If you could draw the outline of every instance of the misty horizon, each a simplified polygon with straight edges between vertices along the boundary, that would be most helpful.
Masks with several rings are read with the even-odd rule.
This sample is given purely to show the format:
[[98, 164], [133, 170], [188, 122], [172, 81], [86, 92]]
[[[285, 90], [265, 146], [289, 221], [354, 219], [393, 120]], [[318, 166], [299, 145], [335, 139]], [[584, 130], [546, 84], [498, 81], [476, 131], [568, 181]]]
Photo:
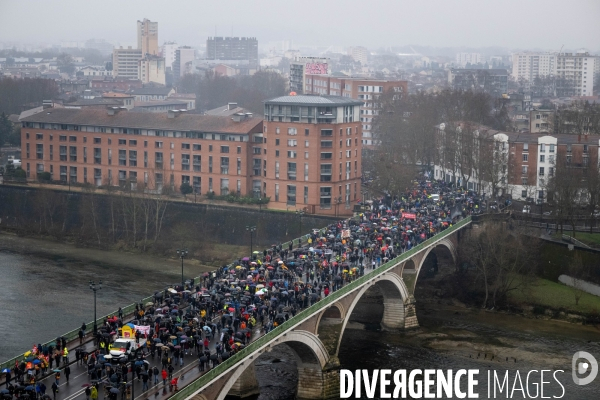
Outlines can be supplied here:
[[[57, 2], [29, 2], [10, 0], [0, 2], [0, 42], [55, 45], [66, 42], [84, 42], [90, 39], [103, 39], [116, 46], [136, 46], [136, 21], [146, 18], [159, 23], [159, 43], [173, 41], [181, 45], [204, 47], [207, 38], [215, 36], [256, 37], [263, 52], [276, 42], [289, 41], [294, 48], [341, 48], [351, 46], [364, 46], [371, 51], [417, 47], [413, 52], [431, 49], [431, 55], [440, 49], [466, 50], [488, 48], [498, 52], [525, 50], [558, 51], [576, 51], [582, 48], [596, 54], [600, 49], [600, 26], [596, 21], [600, 14], [600, 2], [591, 0], [571, 1], [568, 8], [558, 0], [521, 2], [513, 0], [490, 3], [470, 0], [444, 1], [429, 1], [425, 7], [422, 3], [382, 0], [369, 3], [370, 8], [359, 2], [354, 9], [349, 2], [329, 1], [315, 8], [298, 1], [287, 1], [284, 7], [278, 1], [256, 0], [233, 6], [229, 4], [209, 4], [185, 1], [173, 3], [146, 1], [117, 2], [109, 0], [91, 7], [87, 2], [68, 0]], [[293, 15], [293, 20], [281, 16]]]

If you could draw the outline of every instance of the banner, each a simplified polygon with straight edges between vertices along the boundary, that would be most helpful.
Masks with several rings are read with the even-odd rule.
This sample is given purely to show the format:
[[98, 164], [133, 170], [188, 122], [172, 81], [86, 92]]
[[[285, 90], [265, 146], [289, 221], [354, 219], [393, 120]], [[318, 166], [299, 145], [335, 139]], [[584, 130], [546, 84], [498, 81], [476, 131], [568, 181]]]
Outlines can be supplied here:
[[402, 218], [408, 219], [412, 219], [415, 220], [416, 218], [416, 214], [410, 213], [402, 213]]
[[135, 330], [140, 332], [140, 334], [143, 334], [148, 335], [150, 332], [150, 326], [146, 326], [134, 325], [134, 328]]
[[351, 235], [350, 230], [343, 230], [342, 233], [342, 238], [349, 238]]

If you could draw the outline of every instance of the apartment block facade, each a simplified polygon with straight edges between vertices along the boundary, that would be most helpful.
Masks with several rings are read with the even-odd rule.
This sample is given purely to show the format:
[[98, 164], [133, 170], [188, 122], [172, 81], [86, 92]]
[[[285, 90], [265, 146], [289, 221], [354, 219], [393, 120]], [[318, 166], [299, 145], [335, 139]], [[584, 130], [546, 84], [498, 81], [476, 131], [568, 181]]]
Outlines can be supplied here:
[[255, 134], [262, 136], [262, 119], [243, 114], [230, 117], [204, 116], [172, 111], [161, 113], [134, 113], [116, 107], [102, 110], [94, 109], [47, 109], [22, 120], [23, 167], [29, 179], [36, 179], [39, 172], [49, 172], [54, 181], [118, 186], [159, 191], [166, 187], [178, 192], [181, 183], [189, 183], [197, 194], [205, 194], [210, 191], [220, 195], [232, 193], [251, 194], [251, 143]]
[[255, 177], [262, 179], [264, 193], [270, 197], [269, 208], [293, 210], [304, 210], [310, 213], [337, 215], [349, 215], [352, 211], [352, 204], [360, 198], [361, 170], [361, 124], [359, 118], [359, 110], [362, 102], [339, 96], [330, 96], [290, 95], [273, 99], [265, 102], [263, 135], [264, 139], [262, 146], [259, 142], [254, 143], [252, 163]]
[[143, 57], [142, 49], [135, 49], [130, 46], [125, 49], [122, 47], [113, 49], [113, 77], [120, 79], [139, 79], [140, 62]]
[[248, 61], [249, 64], [254, 65], [259, 65], [258, 52], [258, 40], [254, 37], [208, 37], [206, 44], [206, 58], [209, 60], [229, 60]]
[[142, 50], [143, 55], [149, 54], [148, 55], [159, 56], [158, 37], [158, 22], [153, 22], [147, 19], [142, 20], [144, 21], [137, 21], [137, 37], [138, 49]]
[[329, 58], [301, 57], [295, 57], [295, 59], [290, 62], [290, 67], [289, 80], [290, 91], [300, 94], [306, 94], [306, 75], [327, 75], [329, 71], [328, 70]]
[[335, 77], [327, 75], [312, 75], [308, 74], [305, 78], [305, 94], [321, 94], [344, 97], [358, 100], [362, 102], [360, 110], [360, 120], [362, 127], [362, 143], [365, 147], [373, 145], [372, 125], [373, 119], [379, 112], [380, 107], [378, 99], [384, 93], [390, 91], [396, 92], [398, 96], [403, 96], [408, 94], [408, 82], [396, 80], [384, 80], [344, 77]]

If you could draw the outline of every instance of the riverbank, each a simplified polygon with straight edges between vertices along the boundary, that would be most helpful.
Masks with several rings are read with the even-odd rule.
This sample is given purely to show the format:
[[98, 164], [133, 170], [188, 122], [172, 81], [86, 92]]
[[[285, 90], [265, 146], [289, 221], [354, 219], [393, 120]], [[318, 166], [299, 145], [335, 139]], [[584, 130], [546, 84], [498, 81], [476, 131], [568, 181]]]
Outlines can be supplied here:
[[[125, 267], [165, 273], [172, 270], [175, 274], [180, 273], [181, 263], [178, 258], [169, 258], [153, 255], [120, 250], [104, 250], [77, 246], [71, 243], [60, 242], [55, 240], [23, 237], [2, 230], [0, 234], [0, 251], [46, 258], [53, 260], [67, 262], [92, 263], [99, 265], [108, 265], [118, 267]], [[209, 263], [194, 259], [185, 258], [184, 265], [187, 275], [199, 276], [203, 272], [212, 270], [217, 266], [229, 262], [243, 254], [244, 247], [231, 245], [221, 245], [213, 247], [213, 252], [205, 254], [210, 259]]]

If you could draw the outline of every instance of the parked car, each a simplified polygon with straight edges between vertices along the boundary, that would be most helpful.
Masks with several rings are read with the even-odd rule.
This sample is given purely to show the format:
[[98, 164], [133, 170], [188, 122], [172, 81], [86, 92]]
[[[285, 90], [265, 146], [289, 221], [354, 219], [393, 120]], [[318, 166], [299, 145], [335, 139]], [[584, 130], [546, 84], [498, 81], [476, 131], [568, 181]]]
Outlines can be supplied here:
[[526, 205], [523, 207], [523, 211], [521, 212], [529, 214], [531, 209], [531, 206], [530, 205]]

